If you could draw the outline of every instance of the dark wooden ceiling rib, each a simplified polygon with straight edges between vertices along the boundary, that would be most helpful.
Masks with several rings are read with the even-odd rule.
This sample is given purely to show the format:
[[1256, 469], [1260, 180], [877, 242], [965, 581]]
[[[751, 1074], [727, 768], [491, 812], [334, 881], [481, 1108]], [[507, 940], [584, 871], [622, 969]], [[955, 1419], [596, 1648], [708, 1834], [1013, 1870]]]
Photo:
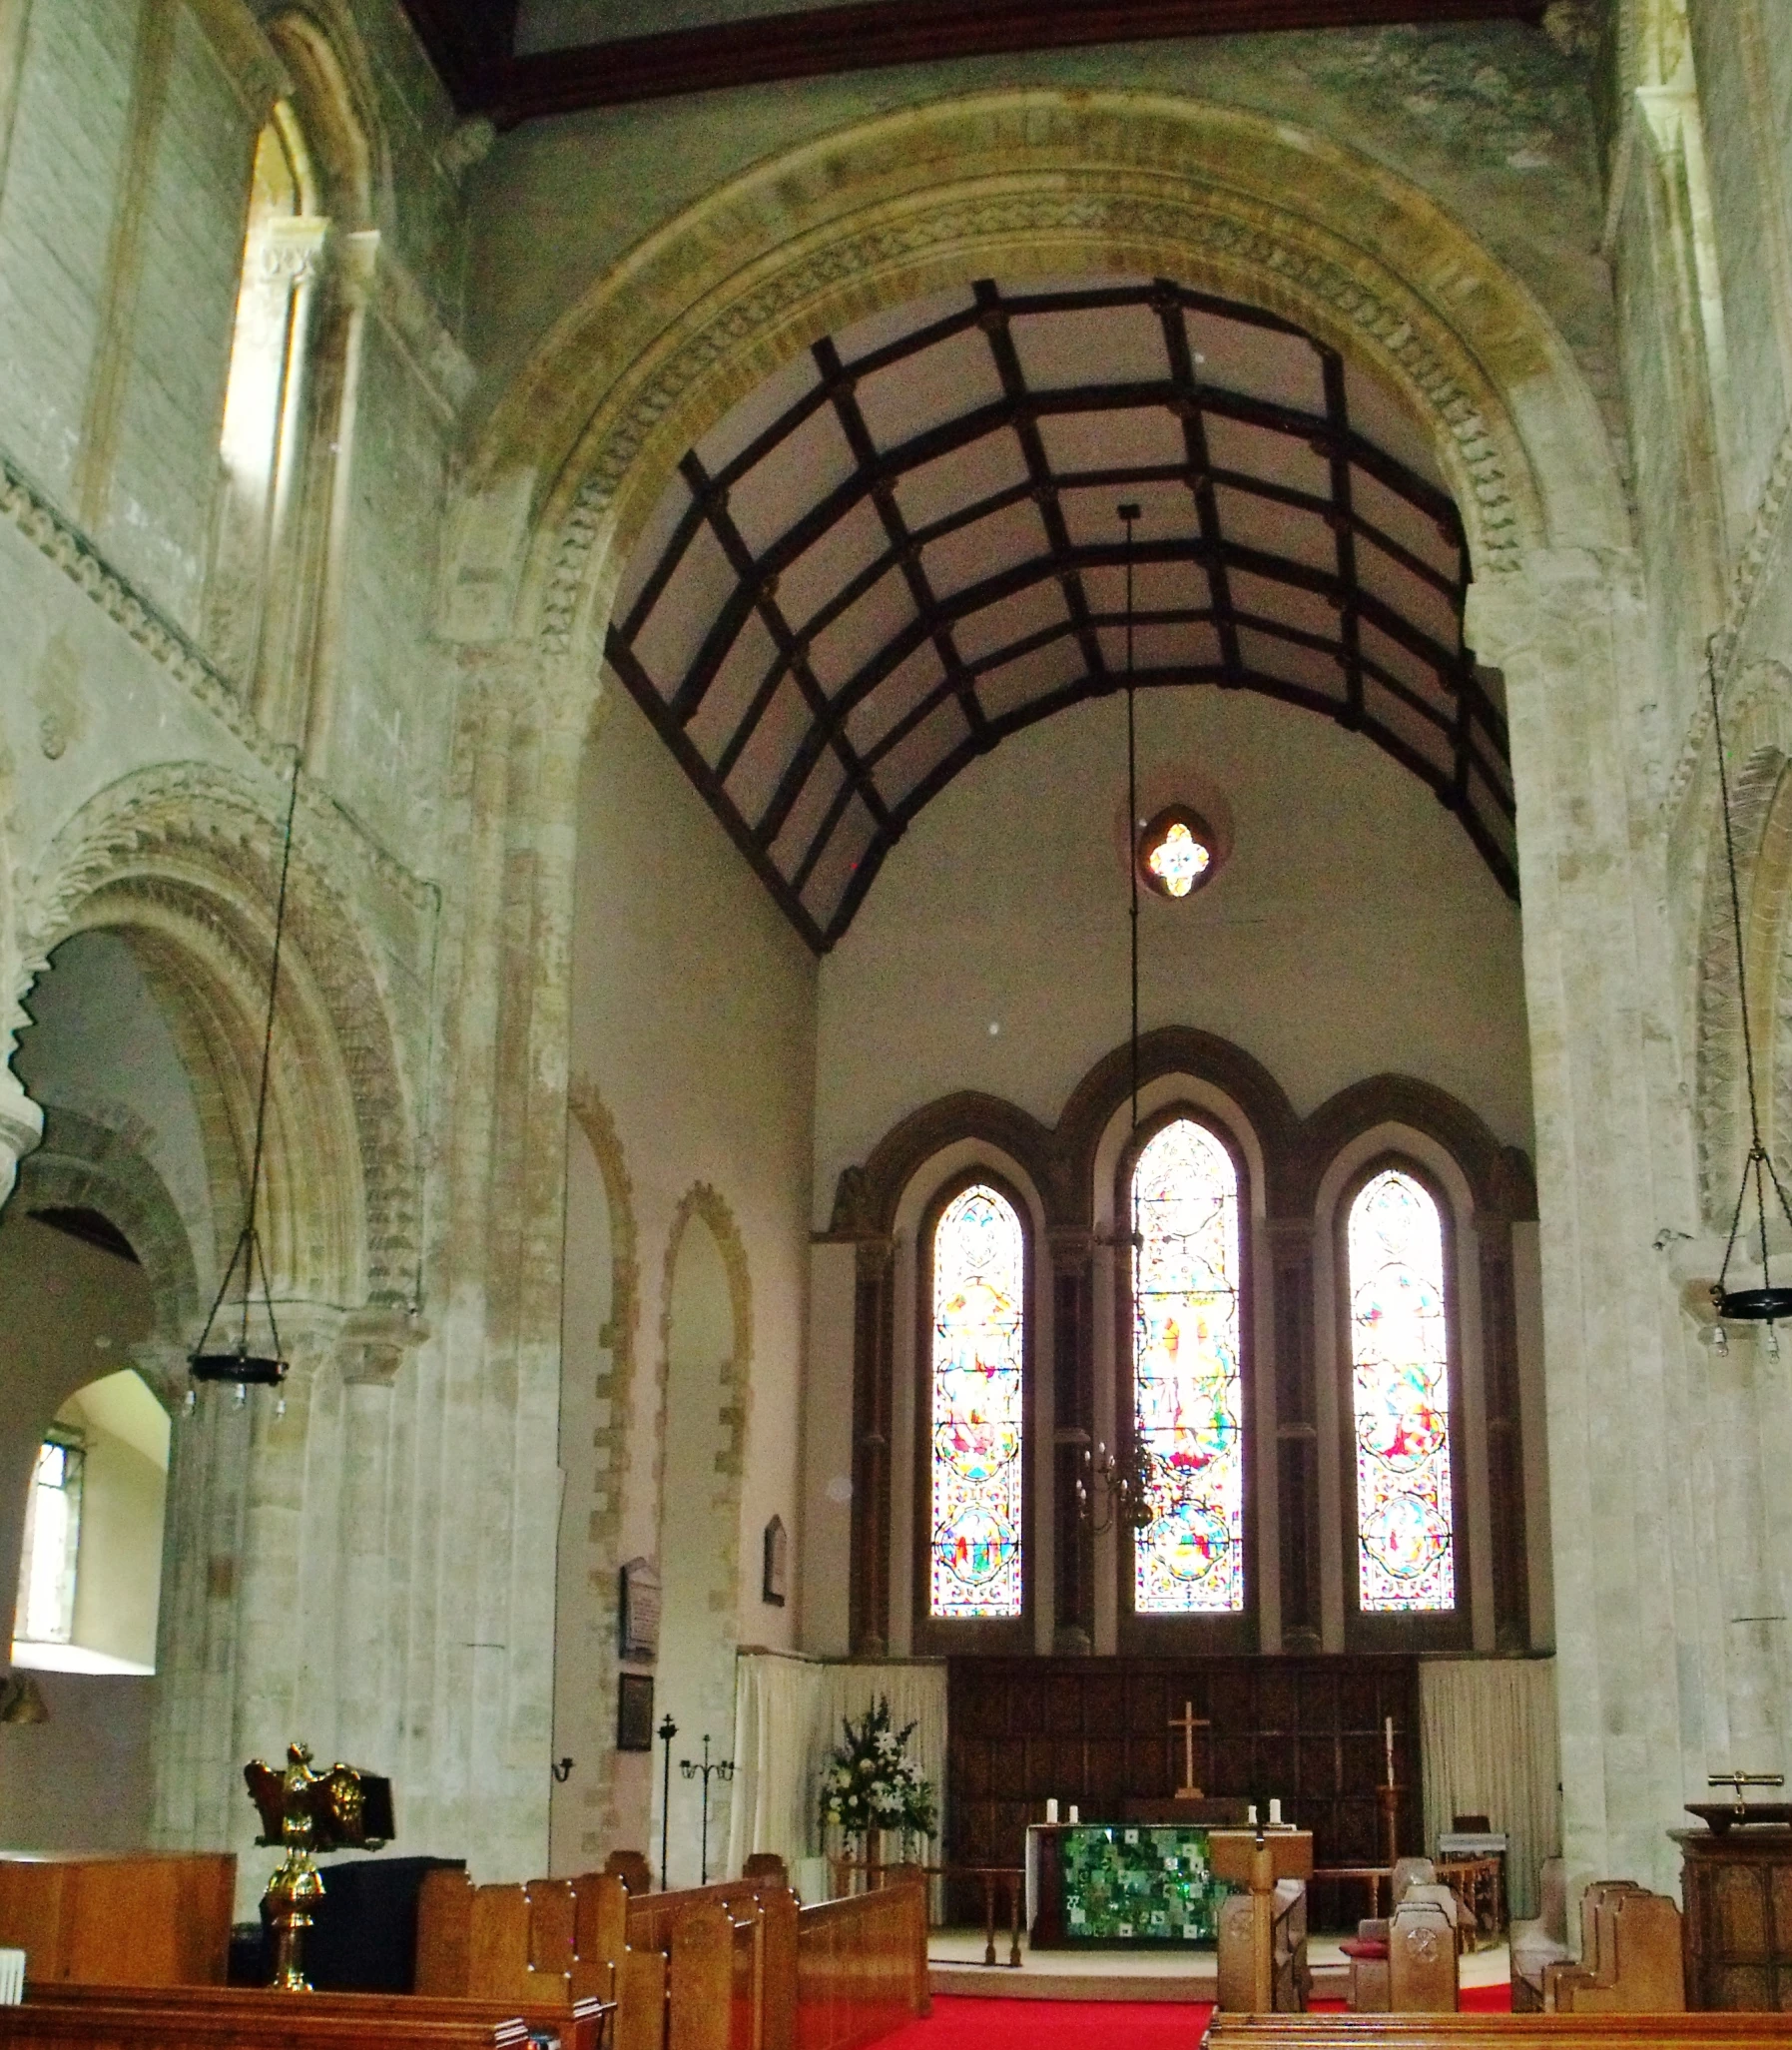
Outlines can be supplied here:
[[[925, 804], [964, 766], [1008, 734], [1122, 683], [1103, 658], [1099, 633], [1126, 625], [1124, 613], [1091, 604], [1087, 573], [1125, 566], [1125, 539], [1073, 542], [1061, 505], [1064, 491], [1176, 484], [1191, 492], [1198, 522], [1194, 534], [1142, 535], [1130, 545], [1135, 565], [1189, 562], [1204, 573], [1209, 603], [1134, 608], [1134, 626], [1211, 626], [1219, 660], [1136, 672], [1142, 689], [1214, 682], [1322, 713], [1371, 738], [1454, 812], [1502, 888], [1516, 897], [1506, 725], [1459, 641], [1468, 550], [1449, 495], [1364, 439], [1350, 421], [1343, 360], [1284, 320], [1157, 281], [1036, 295], [977, 286], [969, 305], [848, 363], [828, 339], [813, 346], [818, 380], [712, 475], [693, 450], [680, 466], [691, 499], [608, 644], [610, 660], [810, 945], [824, 951], [844, 934], [886, 856]], [[1159, 325], [1170, 376], [1031, 389], [1009, 328], [1015, 318], [1105, 308], [1148, 309]], [[975, 327], [984, 335], [1002, 394], [889, 448], [879, 449], [858, 397], [868, 378]], [[730, 495], [801, 426], [831, 409], [854, 467], [756, 556], [730, 511]], [[1185, 318], [1191, 312], [1277, 331], [1314, 348], [1324, 411], [1242, 394], [1203, 381]], [[687, 550], [707, 529], [735, 578], [682, 675], [653, 678], [634, 649]], [[1181, 425], [1183, 460], [1054, 471], [1038, 422], [1045, 416], [1115, 412], [1163, 407]], [[903, 477], [1003, 429], [1016, 436], [1025, 475], [922, 526], [909, 523], [896, 494]], [[929, 545], [1022, 501], [1038, 506], [1044, 548], [939, 596], [923, 555]], [[881, 546], [797, 628], [777, 600], [780, 576], [869, 497], [881, 522]], [[894, 569], [903, 575], [911, 615], [831, 692], [811, 666], [815, 642]], [[1234, 420], [1305, 444], [1327, 464], [1328, 495], [1213, 464], [1208, 418]], [[1324, 567], [1225, 535], [1216, 484], [1328, 522], [1334, 558]], [[783, 761], [757, 819], [745, 819], [728, 783], [788, 679], [807, 706], [807, 728]], [[757, 616], [774, 650], [711, 762], [690, 735], [743, 630]], [[984, 676], [1068, 639], [1078, 644], [1083, 669], [1035, 699], [992, 718], [978, 691]], [[956, 638], [960, 623], [1047, 580], [1063, 593], [1066, 615], [965, 659]], [[1458, 631], [1447, 644], [1361, 581], [1357, 541], [1365, 539], [1451, 605]], [[1353, 470], [1367, 473], [1437, 528], [1457, 571], [1448, 575], [1395, 539], [1353, 502]], [[941, 676], [869, 746], [849, 741], [848, 722], [912, 655], [930, 644]], [[887, 795], [878, 772], [947, 702], [961, 708], [965, 732], [898, 797]], [[1326, 600], [1336, 632], [1279, 619], [1237, 599], [1232, 571]], [[1324, 655], [1337, 666], [1338, 685], [1281, 678], [1245, 655], [1242, 633]], [[809, 889], [839, 830], [872, 831], [832, 910]], [[838, 760], [841, 780], [801, 848], [778, 843], [825, 755]], [[1419, 661], [1430, 679], [1423, 687], [1390, 668], [1362, 638], [1366, 626]]]
[[[443, 55], [436, 59], [464, 111], [490, 112], [504, 125], [600, 107], [762, 83], [961, 58], [1110, 43], [1410, 23], [1506, 20], [1536, 23], [1546, 0], [858, 0], [858, 4], [822, 7], [637, 36], [511, 58], [488, 98], [463, 97]], [[432, 56], [456, 24], [464, 42], [485, 10], [477, 0], [405, 0]]]

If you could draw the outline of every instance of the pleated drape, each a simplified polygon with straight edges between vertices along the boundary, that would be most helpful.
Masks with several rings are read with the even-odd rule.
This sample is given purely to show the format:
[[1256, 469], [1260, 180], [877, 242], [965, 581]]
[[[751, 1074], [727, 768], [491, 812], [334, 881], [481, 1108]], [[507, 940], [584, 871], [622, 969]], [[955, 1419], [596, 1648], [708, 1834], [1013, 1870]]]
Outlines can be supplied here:
[[1457, 1813], [1486, 1813], [1493, 1829], [1507, 1834], [1507, 1881], [1510, 1913], [1515, 1917], [1536, 1914], [1539, 1864], [1560, 1849], [1559, 1765], [1554, 1664], [1552, 1660], [1464, 1660], [1425, 1661], [1421, 1665], [1421, 1733], [1427, 1851], [1435, 1851], [1439, 1832], [1450, 1830]]
[[860, 1718], [882, 1697], [888, 1697], [896, 1728], [915, 1722], [908, 1753], [943, 1805], [946, 1746], [946, 1677], [943, 1663], [864, 1664], [827, 1663], [784, 1654], [753, 1652], [738, 1657], [734, 1755], [737, 1769], [730, 1814], [729, 1869], [738, 1872], [746, 1856], [755, 1851], [775, 1851], [791, 1864], [824, 1848], [819, 1815], [821, 1776], [828, 1754], [842, 1739], [844, 1717]]

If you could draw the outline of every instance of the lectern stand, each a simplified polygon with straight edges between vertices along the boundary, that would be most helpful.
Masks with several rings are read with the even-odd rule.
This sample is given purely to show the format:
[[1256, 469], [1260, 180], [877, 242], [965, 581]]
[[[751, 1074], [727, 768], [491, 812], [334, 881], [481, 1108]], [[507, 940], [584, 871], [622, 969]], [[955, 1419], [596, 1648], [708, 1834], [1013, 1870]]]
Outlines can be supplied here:
[[1252, 1999], [1249, 2013], [1274, 2013], [1274, 1952], [1275, 1886], [1284, 1879], [1308, 1880], [1313, 1872], [1313, 1839], [1311, 1831], [1286, 1828], [1261, 1828], [1255, 1831], [1212, 1831], [1209, 1838], [1210, 1867], [1216, 1876], [1250, 1891], [1252, 1907]]

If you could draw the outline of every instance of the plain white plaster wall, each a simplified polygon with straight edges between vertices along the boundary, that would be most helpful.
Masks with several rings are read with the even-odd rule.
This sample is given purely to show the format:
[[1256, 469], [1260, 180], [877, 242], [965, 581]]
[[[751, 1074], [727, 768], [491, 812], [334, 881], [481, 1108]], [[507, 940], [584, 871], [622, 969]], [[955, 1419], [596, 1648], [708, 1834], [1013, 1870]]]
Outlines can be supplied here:
[[[1211, 885], [1181, 905], [1146, 896], [1141, 913], [1141, 1026], [1196, 1025], [1236, 1042], [1265, 1064], [1304, 1115], [1344, 1085], [1384, 1071], [1412, 1074], [1462, 1097], [1510, 1145], [1532, 1145], [1518, 913], [1430, 790], [1373, 744], [1319, 716], [1257, 696], [1202, 687], [1140, 694], [1140, 775], [1154, 805], [1181, 783], [1218, 790], [1234, 816], [1233, 854]], [[837, 1178], [905, 1113], [956, 1088], [987, 1089], [1051, 1124], [1080, 1075], [1128, 1034], [1124, 710], [1117, 696], [1049, 717], [969, 767], [923, 811], [885, 865], [848, 936], [822, 965], [816, 1122], [816, 1224], [825, 1227]]]
[[[779, 1610], [760, 1601], [760, 1534], [775, 1513], [794, 1534], [799, 1528], [799, 1405], [810, 1199], [816, 965], [633, 702], [618, 689], [609, 696], [588, 754], [581, 794], [571, 1013], [573, 1092], [595, 1092], [612, 1117], [634, 1212], [639, 1280], [633, 1389], [628, 1392], [623, 1516], [614, 1558], [579, 1561], [579, 1571], [612, 1575], [624, 1559], [660, 1555], [661, 1503], [660, 1378], [665, 1369], [669, 1237], [680, 1202], [700, 1182], [722, 1198], [740, 1236], [750, 1289], [752, 1333], [738, 1535], [737, 1602], [712, 1615], [716, 1644], [793, 1645], [797, 1604]], [[627, 1760], [615, 1777], [617, 1842], [643, 1847], [648, 1839], [647, 1776]], [[568, 1246], [594, 1246], [590, 1207], [603, 1196], [598, 1176], [580, 1171], [568, 1187]], [[561, 1687], [597, 1684], [576, 1665], [582, 1657], [616, 1662], [613, 1638], [567, 1641], [562, 1606]], [[667, 1708], [662, 1679], [655, 1720]]]

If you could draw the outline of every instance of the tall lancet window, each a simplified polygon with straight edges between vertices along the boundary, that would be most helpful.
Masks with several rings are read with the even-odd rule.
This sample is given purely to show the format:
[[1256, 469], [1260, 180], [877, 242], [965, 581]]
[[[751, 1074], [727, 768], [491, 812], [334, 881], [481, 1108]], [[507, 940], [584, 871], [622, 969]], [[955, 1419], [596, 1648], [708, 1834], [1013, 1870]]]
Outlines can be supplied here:
[[1005, 1196], [985, 1183], [972, 1183], [947, 1202], [933, 1230], [932, 1251], [929, 1615], [936, 1620], [1017, 1619], [1023, 1612], [1023, 1464], [1025, 1239], [1018, 1213]]
[[1153, 1521], [1134, 1540], [1134, 1609], [1137, 1614], [1235, 1614], [1245, 1607], [1239, 1192], [1238, 1170], [1226, 1145], [1206, 1126], [1183, 1116], [1163, 1126], [1141, 1150], [1131, 1182], [1136, 1245], [1132, 1310], [1135, 1428], [1149, 1467]]
[[1444, 1234], [1441, 1214], [1434, 1196], [1412, 1175], [1392, 1166], [1373, 1175], [1352, 1204], [1348, 1232], [1353, 1407], [1356, 1451], [1359, 1606], [1365, 1612], [1451, 1612], [1457, 1605]]

